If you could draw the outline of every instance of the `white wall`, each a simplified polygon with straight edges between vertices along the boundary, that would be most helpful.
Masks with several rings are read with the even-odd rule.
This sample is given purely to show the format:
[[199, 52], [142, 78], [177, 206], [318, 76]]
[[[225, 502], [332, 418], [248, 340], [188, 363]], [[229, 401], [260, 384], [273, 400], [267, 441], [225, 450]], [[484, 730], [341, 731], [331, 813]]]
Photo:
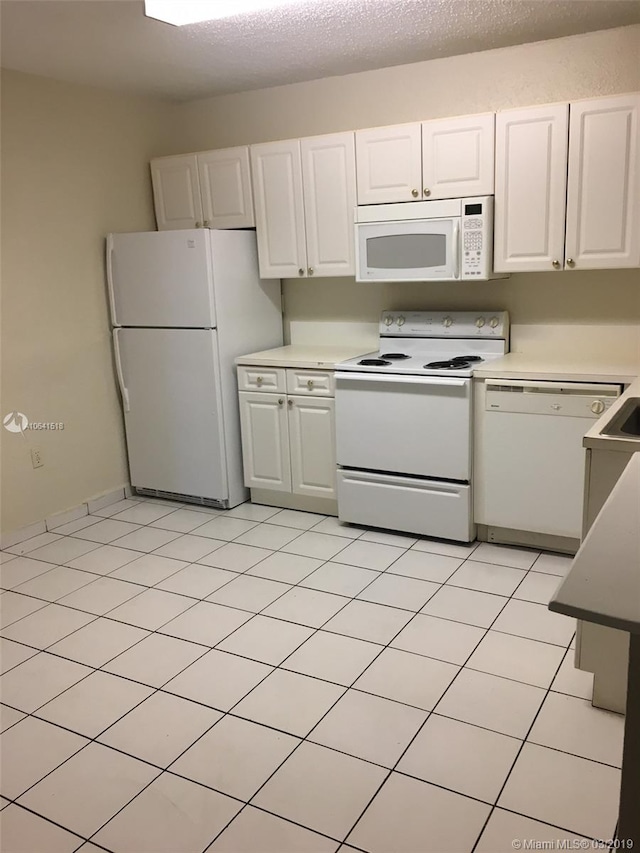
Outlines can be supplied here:
[[[148, 158], [172, 150], [173, 108], [165, 103], [113, 94], [14, 72], [2, 73], [2, 415], [17, 409], [33, 421], [65, 422], [64, 432], [26, 432], [24, 436], [2, 431], [2, 531], [12, 531], [128, 482], [120, 402], [114, 382], [103, 259], [105, 235], [112, 230], [147, 230], [155, 227], [152, 210]], [[43, 450], [44, 468], [32, 469], [30, 447]]]
[[[268, 89], [191, 102], [181, 108], [183, 151], [196, 150], [326, 133], [342, 130], [640, 90], [640, 25]], [[356, 284], [353, 279], [287, 280], [284, 287], [287, 328], [293, 340], [354, 340], [373, 343], [379, 312], [384, 308], [484, 308], [507, 308], [516, 326], [550, 324], [582, 326], [620, 323], [620, 340], [625, 339], [627, 348], [637, 345], [637, 336], [626, 336], [622, 325], [640, 322], [640, 273], [636, 270], [523, 274], [493, 283], [450, 286], [438, 284], [395, 285]], [[592, 338], [590, 333], [584, 335], [585, 347]]]

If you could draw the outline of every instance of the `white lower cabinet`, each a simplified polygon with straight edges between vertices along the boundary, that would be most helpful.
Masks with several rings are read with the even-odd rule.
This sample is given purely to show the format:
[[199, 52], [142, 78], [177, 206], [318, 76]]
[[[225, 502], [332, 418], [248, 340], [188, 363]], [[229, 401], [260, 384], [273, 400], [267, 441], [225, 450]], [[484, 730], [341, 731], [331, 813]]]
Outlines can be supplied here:
[[291, 469], [289, 455], [289, 444], [287, 414], [284, 395], [280, 396], [270, 393], [254, 392], [239, 392], [245, 485], [250, 488], [264, 488], [277, 491], [291, 491]]
[[[286, 387], [296, 389], [298, 393], [289, 395], [272, 387], [263, 391], [239, 391], [245, 486], [250, 488], [290, 494], [308, 498], [336, 499], [335, 423], [332, 375], [324, 371], [290, 369], [286, 371]], [[251, 379], [261, 368], [239, 366], [238, 371], [238, 383], [241, 388], [251, 387]]]
[[292, 396], [287, 400], [292, 490], [294, 494], [335, 498], [336, 463], [334, 418], [334, 399]]

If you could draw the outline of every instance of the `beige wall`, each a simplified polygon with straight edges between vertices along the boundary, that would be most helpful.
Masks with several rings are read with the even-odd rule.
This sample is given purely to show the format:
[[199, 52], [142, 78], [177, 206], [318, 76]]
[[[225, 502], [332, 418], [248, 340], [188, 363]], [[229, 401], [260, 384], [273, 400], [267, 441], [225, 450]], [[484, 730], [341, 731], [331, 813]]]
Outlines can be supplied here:
[[181, 110], [183, 152], [289, 138], [388, 124], [633, 91], [640, 89], [640, 25], [593, 33], [302, 83], [194, 101], [184, 105]]
[[[148, 157], [171, 151], [172, 107], [161, 102], [130, 98], [14, 72], [2, 73], [2, 415], [17, 409], [33, 421], [65, 422], [64, 432], [27, 432], [22, 436], [2, 431], [2, 531], [11, 531], [128, 482], [120, 405], [113, 374], [103, 257], [104, 236], [111, 230], [146, 230], [154, 227], [148, 171]], [[30, 447], [43, 450], [44, 468], [32, 469]]]
[[[372, 126], [640, 90], [640, 25], [588, 34], [263, 90], [191, 102], [181, 108], [184, 151], [196, 150], [311, 135]], [[352, 335], [372, 342], [379, 313], [383, 308], [507, 308], [515, 324], [626, 324], [640, 321], [640, 275], [636, 269], [619, 271], [522, 274], [494, 283], [448, 286], [440, 284], [392, 285], [356, 284], [353, 279], [291, 280], [284, 283], [287, 330], [299, 343], [306, 335], [320, 341], [324, 335], [338, 341]]]

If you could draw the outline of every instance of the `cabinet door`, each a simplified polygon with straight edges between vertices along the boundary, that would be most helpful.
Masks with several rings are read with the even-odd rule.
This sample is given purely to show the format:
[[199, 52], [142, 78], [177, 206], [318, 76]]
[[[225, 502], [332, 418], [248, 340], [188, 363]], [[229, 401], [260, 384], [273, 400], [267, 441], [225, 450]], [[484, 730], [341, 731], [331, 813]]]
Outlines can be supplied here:
[[308, 275], [333, 276], [355, 275], [354, 238], [354, 209], [356, 204], [355, 143], [353, 132], [301, 139]]
[[424, 122], [422, 126], [423, 198], [434, 199], [456, 198], [469, 196], [490, 195], [494, 194], [494, 152], [495, 118], [493, 112], [477, 115]]
[[558, 104], [549, 106], [501, 112], [496, 117], [495, 231], [494, 270], [500, 272], [561, 270], [563, 263], [568, 133], [568, 104]]
[[197, 158], [195, 154], [189, 154], [155, 159], [151, 161], [151, 170], [156, 218], [158, 230], [193, 229], [202, 225], [202, 205], [199, 184]]
[[293, 494], [336, 498], [336, 465], [334, 400], [329, 398], [314, 398], [295, 396], [290, 396], [288, 400], [292, 487]]
[[279, 278], [305, 276], [307, 269], [300, 147], [299, 139], [251, 146], [251, 157], [260, 273], [263, 278]]
[[567, 268], [599, 268], [632, 267], [640, 265], [640, 135], [638, 131], [640, 108], [640, 94], [580, 101], [570, 106], [569, 167], [567, 202], [566, 263]]
[[267, 393], [239, 392], [244, 477], [244, 484], [250, 488], [260, 488], [287, 492], [291, 492], [291, 473], [289, 457], [289, 443], [285, 397]]
[[421, 125], [417, 123], [361, 130], [356, 132], [357, 198], [359, 205], [381, 203], [410, 201], [421, 197], [422, 180]]
[[205, 227], [225, 229], [230, 228], [252, 228], [255, 223], [251, 185], [248, 146], [204, 152], [197, 155], [198, 168], [201, 191], [204, 223]]

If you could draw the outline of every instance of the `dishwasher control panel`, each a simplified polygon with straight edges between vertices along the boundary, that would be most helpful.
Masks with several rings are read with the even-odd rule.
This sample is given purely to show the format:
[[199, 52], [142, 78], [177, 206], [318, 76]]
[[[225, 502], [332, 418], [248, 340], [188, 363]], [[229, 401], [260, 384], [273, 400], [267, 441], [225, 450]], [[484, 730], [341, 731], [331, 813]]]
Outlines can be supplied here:
[[505, 412], [535, 415], [546, 415], [597, 419], [608, 409], [621, 393], [621, 386], [597, 383], [578, 383], [566, 382], [491, 380], [486, 380], [485, 411]]

